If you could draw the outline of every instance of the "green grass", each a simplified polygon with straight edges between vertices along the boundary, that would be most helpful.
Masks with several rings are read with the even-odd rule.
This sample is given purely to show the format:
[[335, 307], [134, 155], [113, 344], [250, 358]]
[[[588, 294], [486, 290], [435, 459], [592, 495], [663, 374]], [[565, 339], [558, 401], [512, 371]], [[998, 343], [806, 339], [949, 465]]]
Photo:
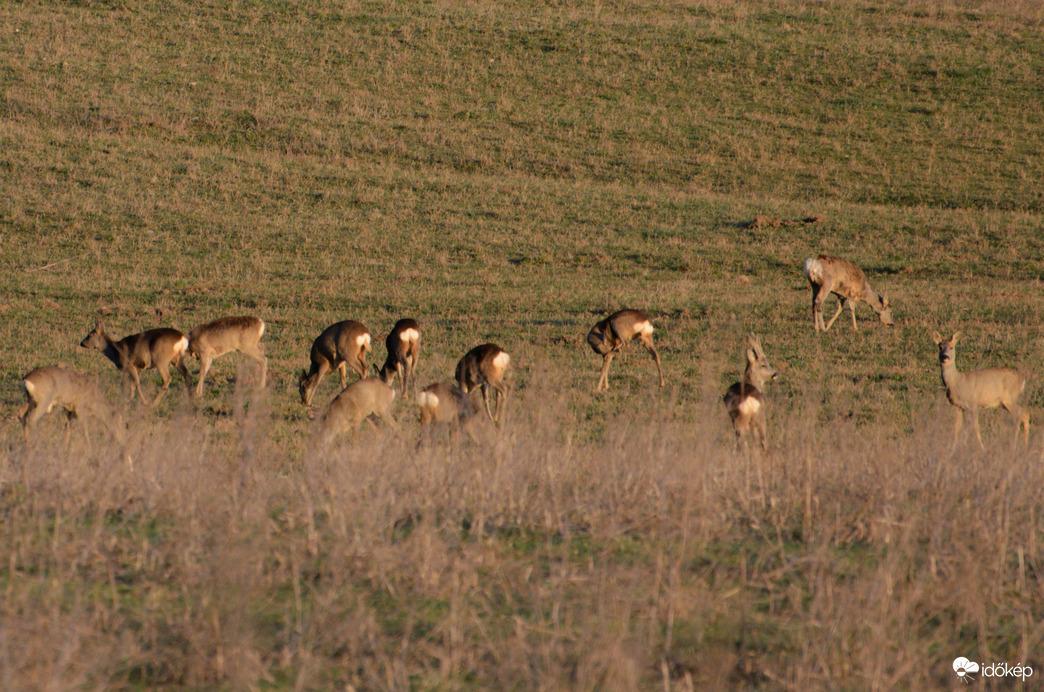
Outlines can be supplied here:
[[[949, 664], [956, 655], [1042, 667], [1039, 433], [1044, 394], [1039, 382], [1044, 158], [1039, 76], [1044, 70], [1044, 14], [1036, 4], [947, 2], [607, 3], [152, 2], [26, 3], [0, 7], [0, 401], [12, 412], [23, 403], [18, 380], [33, 367], [61, 362], [96, 376], [113, 401], [123, 394], [118, 373], [97, 353], [76, 348], [99, 315], [117, 336], [161, 325], [189, 329], [225, 314], [257, 314], [266, 321], [269, 388], [253, 396], [253, 364], [218, 359], [198, 409], [184, 402], [179, 375], [156, 413], [124, 405], [132, 425], [130, 470], [99, 439], [65, 447], [54, 415], [26, 448], [12, 419], [0, 434], [0, 615], [17, 636], [0, 634], [5, 689], [616, 689], [682, 687], [765, 689], [924, 689], [956, 684]], [[415, 413], [399, 403], [399, 433], [364, 433], [325, 456], [310, 448], [316, 417], [337, 390], [334, 377], [320, 385], [315, 413], [300, 406], [296, 386], [312, 340], [331, 322], [357, 318], [372, 329], [378, 363], [388, 329], [406, 315], [422, 323], [421, 385], [451, 377], [457, 358], [474, 345], [494, 340], [513, 356], [513, 392], [508, 425], [476, 442], [417, 444]], [[1010, 366], [1026, 372], [1034, 432], [1029, 451], [1010, 451], [1004, 414], [982, 414], [989, 452], [950, 448], [951, 425], [930, 333], [960, 331], [959, 368]], [[828, 335], [814, 335], [802, 260], [821, 251], [851, 258], [892, 301], [898, 326], [887, 330], [862, 306], [858, 333], [842, 318]], [[782, 376], [769, 390], [771, 452], [763, 457], [737, 455], [719, 396], [741, 374], [743, 337], [755, 330]], [[651, 315], [669, 386], [658, 391], [650, 358], [634, 347], [613, 363], [610, 392], [595, 395], [599, 362], [584, 341], [590, 325], [621, 306]], [[772, 224], [819, 215], [816, 225]]]

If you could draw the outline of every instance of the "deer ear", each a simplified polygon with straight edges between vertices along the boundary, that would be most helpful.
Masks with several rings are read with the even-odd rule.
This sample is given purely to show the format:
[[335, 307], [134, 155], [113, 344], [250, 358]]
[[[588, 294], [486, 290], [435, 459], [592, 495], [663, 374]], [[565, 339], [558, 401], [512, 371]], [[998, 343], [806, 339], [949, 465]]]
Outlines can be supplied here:
[[886, 310], [889, 306], [889, 301], [887, 297], [883, 295], [882, 296], [882, 307]]
[[955, 344], [961, 334], [959, 330], [955, 332], [951, 338], [951, 341]]
[[936, 344], [940, 344], [942, 340], [942, 338], [938, 331], [934, 331], [932, 335], [932, 339]]

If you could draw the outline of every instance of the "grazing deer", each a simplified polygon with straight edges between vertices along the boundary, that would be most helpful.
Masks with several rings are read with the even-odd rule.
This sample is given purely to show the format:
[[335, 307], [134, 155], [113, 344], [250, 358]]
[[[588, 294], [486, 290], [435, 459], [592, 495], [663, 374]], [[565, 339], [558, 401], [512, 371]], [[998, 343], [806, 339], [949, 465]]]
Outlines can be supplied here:
[[[474, 347], [462, 357], [456, 366], [455, 378], [461, 391], [468, 394], [480, 385], [486, 411], [490, 419], [500, 422], [509, 391], [504, 379], [511, 360], [509, 354], [495, 344], [487, 343]], [[491, 413], [489, 399], [489, 388], [497, 391], [496, 404], [496, 417]]]
[[753, 435], [758, 438], [762, 449], [768, 450], [763, 391], [767, 382], [778, 378], [779, 372], [770, 366], [762, 348], [759, 337], [751, 333], [747, 335], [746, 352], [747, 363], [742, 382], [733, 383], [724, 396], [724, 404], [732, 422], [737, 439], [737, 446], [742, 450], [744, 434], [749, 430], [753, 430]]
[[[804, 271], [812, 289], [812, 305], [815, 331], [827, 332], [846, 306], [850, 307], [854, 329], [858, 330], [855, 313], [855, 307], [858, 302], [865, 302], [877, 313], [882, 323], [888, 326], [895, 325], [888, 299], [871, 288], [862, 270], [847, 260], [820, 254], [817, 258], [809, 258], [805, 260]], [[839, 304], [834, 316], [824, 325], [822, 305], [826, 298], [833, 293], [838, 297]]]
[[1029, 427], [1029, 412], [1016, 402], [1026, 387], [1026, 378], [1013, 370], [1006, 368], [994, 368], [963, 372], [958, 371], [955, 364], [955, 346], [960, 334], [959, 330], [945, 341], [938, 332], [934, 332], [932, 338], [938, 346], [942, 380], [946, 388], [948, 401], [957, 409], [954, 431], [954, 445], [957, 444], [965, 410], [971, 415], [974, 430], [980, 447], [984, 449], [979, 427], [978, 414], [979, 409], [1001, 406], [1011, 414], [1016, 423], [1015, 436], [1016, 442], [1020, 428], [1024, 428], [1026, 445], [1028, 445]]
[[230, 352], [238, 351], [259, 363], [261, 368], [259, 389], [264, 389], [266, 380], [267, 364], [260, 342], [265, 330], [265, 323], [259, 318], [251, 316], [221, 318], [207, 324], [196, 327], [189, 335], [188, 353], [199, 359], [200, 363], [199, 379], [196, 391], [197, 396], [202, 396], [205, 378], [214, 359]]
[[608, 390], [608, 370], [614, 356], [635, 339], [639, 339], [652, 356], [658, 371], [660, 388], [664, 387], [664, 379], [659, 356], [653, 344], [652, 336], [654, 329], [645, 313], [639, 310], [625, 309], [614, 313], [594, 325], [588, 335], [587, 340], [592, 349], [604, 357], [601, 374], [596, 390]]
[[341, 392], [331, 403], [323, 419], [320, 430], [320, 442], [326, 444], [347, 431], [354, 433], [362, 422], [372, 415], [376, 415], [394, 427], [398, 427], [392, 415], [392, 407], [396, 391], [377, 378], [367, 378], [355, 381]]
[[476, 402], [462, 391], [455, 383], [437, 383], [428, 386], [417, 395], [417, 403], [420, 410], [420, 421], [422, 428], [430, 430], [432, 425], [449, 426], [452, 439], [456, 439], [463, 428], [472, 439], [476, 439], [474, 426], [481, 419], [475, 415], [480, 411]]
[[128, 377], [131, 387], [131, 400], [139, 393], [144, 403], [145, 397], [140, 384], [139, 372], [154, 368], [159, 371], [163, 384], [161, 389], [149, 406], [155, 406], [165, 394], [172, 379], [169, 370], [170, 363], [174, 365], [183, 376], [187, 391], [191, 394], [191, 378], [184, 361], [184, 355], [189, 343], [188, 338], [178, 330], [171, 328], [159, 328], [128, 336], [118, 341], [113, 340], [105, 331], [102, 322], [96, 322], [94, 329], [80, 342], [80, 347], [97, 349]]
[[121, 415], [107, 400], [95, 382], [86, 376], [60, 366], [50, 366], [35, 369], [23, 377], [22, 384], [28, 402], [20, 409], [18, 416], [23, 428], [24, 439], [28, 442], [29, 428], [56, 406], [63, 408], [66, 414], [65, 437], [68, 442], [71, 420], [80, 417], [85, 437], [90, 441], [85, 418], [88, 415], [96, 419], [109, 429], [115, 439], [122, 443], [124, 439], [124, 429]]
[[333, 369], [337, 367], [342, 390], [347, 386], [347, 367], [349, 366], [359, 375], [360, 379], [365, 379], [367, 374], [365, 362], [366, 353], [371, 347], [371, 333], [362, 323], [351, 320], [334, 323], [325, 329], [313, 342], [310, 353], [310, 369], [301, 373], [299, 381], [299, 390], [302, 402], [305, 406], [310, 406], [314, 393], [324, 376]]
[[386, 339], [387, 357], [385, 363], [377, 372], [381, 380], [390, 386], [396, 374], [400, 377], [402, 396], [406, 395], [408, 380], [412, 377], [415, 391], [417, 387], [415, 371], [418, 359], [420, 344], [420, 332], [418, 323], [412, 319], [402, 319], [396, 322]]

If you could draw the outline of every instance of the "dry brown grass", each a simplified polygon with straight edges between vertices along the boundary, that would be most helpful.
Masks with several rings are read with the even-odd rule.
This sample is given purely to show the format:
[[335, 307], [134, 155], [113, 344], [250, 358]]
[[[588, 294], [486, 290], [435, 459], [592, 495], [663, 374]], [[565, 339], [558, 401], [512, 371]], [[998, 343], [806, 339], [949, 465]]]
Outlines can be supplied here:
[[404, 410], [404, 431], [365, 431], [327, 455], [287, 458], [271, 435], [265, 401], [235, 405], [235, 434], [221, 435], [187, 411], [171, 420], [140, 420], [131, 443], [133, 471], [110, 449], [60, 446], [45, 436], [26, 449], [7, 441], [0, 463], [5, 513], [0, 549], [7, 556], [0, 605], [5, 689], [125, 688], [489, 688], [595, 689], [756, 687], [798, 689], [926, 689], [951, 685], [950, 661], [973, 647], [981, 659], [1041, 665], [1040, 488], [1044, 478], [1040, 450], [949, 451], [948, 411], [924, 401], [910, 435], [889, 424], [816, 426], [807, 411], [773, 412], [774, 451], [764, 456], [735, 454], [719, 404], [697, 404], [695, 426], [650, 397], [645, 409], [619, 418], [602, 441], [577, 442], [573, 406], [540, 375], [514, 401], [508, 425], [479, 443], [438, 440], [417, 446], [417, 425]]

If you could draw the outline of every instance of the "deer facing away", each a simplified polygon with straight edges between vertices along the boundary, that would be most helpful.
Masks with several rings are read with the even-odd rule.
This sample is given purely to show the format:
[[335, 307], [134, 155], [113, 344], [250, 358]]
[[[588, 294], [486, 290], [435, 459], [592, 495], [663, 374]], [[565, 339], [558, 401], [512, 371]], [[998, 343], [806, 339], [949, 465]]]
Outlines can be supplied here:
[[[862, 270], [852, 263], [841, 258], [821, 254], [817, 257], [805, 259], [804, 271], [812, 289], [812, 305], [815, 331], [827, 332], [846, 305], [851, 309], [854, 330], [858, 330], [855, 314], [855, 307], [858, 302], [865, 302], [877, 313], [882, 323], [888, 326], [894, 326], [894, 321], [888, 299], [871, 288]], [[837, 310], [829, 322], [824, 324], [821, 305], [830, 294], [836, 295], [839, 302]]]
[[376, 372], [382, 381], [390, 386], [396, 374], [400, 377], [402, 396], [406, 395], [408, 380], [412, 377], [415, 392], [417, 387], [415, 370], [419, 356], [420, 340], [420, 331], [418, 323], [412, 319], [400, 319], [396, 323], [386, 339], [387, 356], [385, 364]]
[[1002, 407], [1011, 414], [1016, 423], [1015, 436], [1017, 441], [1020, 428], [1024, 429], [1025, 441], [1028, 445], [1030, 419], [1028, 411], [1016, 403], [1026, 386], [1026, 378], [1013, 370], [1006, 368], [994, 368], [963, 372], [958, 371], [955, 364], [955, 346], [960, 335], [959, 330], [948, 339], [943, 339], [938, 332], [934, 332], [932, 338], [938, 346], [942, 380], [946, 388], [948, 401], [956, 408], [954, 435], [954, 445], [958, 442], [960, 431], [963, 426], [964, 412], [968, 412], [971, 417], [974, 431], [980, 447], [984, 449], [979, 426], [978, 409]]
[[85, 437], [89, 440], [85, 417], [90, 416], [103, 424], [119, 443], [124, 440], [124, 426], [120, 414], [107, 400], [95, 382], [88, 377], [63, 367], [49, 366], [35, 369], [23, 377], [22, 384], [28, 402], [20, 409], [18, 416], [22, 425], [25, 441], [29, 440], [29, 428], [56, 406], [61, 407], [66, 412], [66, 441], [69, 437], [71, 420], [80, 418]]
[[[509, 354], [495, 344], [487, 343], [474, 347], [462, 357], [456, 366], [455, 378], [461, 391], [467, 394], [480, 386], [486, 411], [490, 419], [500, 422], [503, 414], [509, 389], [504, 379], [511, 360]], [[496, 416], [491, 412], [489, 398], [489, 389], [496, 390]]]
[[347, 367], [351, 367], [362, 379], [366, 378], [365, 356], [371, 345], [371, 332], [362, 323], [352, 320], [346, 320], [327, 327], [313, 342], [310, 353], [310, 370], [301, 372], [299, 390], [302, 402], [305, 406], [310, 406], [314, 394], [323, 377], [333, 369], [337, 367], [342, 390], [347, 386]]
[[171, 382], [169, 367], [172, 363], [179, 371], [184, 379], [187, 390], [191, 395], [191, 378], [183, 359], [189, 342], [185, 335], [173, 328], [159, 328], [127, 336], [117, 342], [105, 332], [102, 322], [96, 322], [95, 327], [80, 343], [80, 347], [97, 349], [126, 375], [131, 385], [131, 401], [136, 393], [141, 395], [141, 401], [146, 401], [140, 382], [139, 372], [154, 368], [158, 370], [163, 382], [161, 389], [150, 405], [155, 406], [165, 394]]
[[196, 390], [197, 396], [202, 396], [205, 378], [214, 359], [228, 353], [238, 351], [256, 361], [261, 368], [259, 389], [264, 389], [266, 380], [267, 364], [260, 342], [265, 330], [265, 323], [259, 318], [251, 316], [240, 316], [236, 317], [225, 317], [195, 328], [189, 335], [188, 353], [198, 358], [200, 362], [199, 380]]
[[724, 404], [729, 415], [737, 438], [737, 446], [742, 448], [744, 436], [749, 430], [757, 438], [762, 448], [767, 450], [766, 420], [763, 392], [766, 383], [779, 377], [779, 372], [770, 366], [762, 348], [759, 337], [751, 333], [747, 336], [745, 353], [747, 362], [743, 380], [732, 385], [724, 396]]
[[368, 378], [355, 381], [347, 387], [331, 402], [321, 424], [319, 438], [321, 443], [328, 444], [345, 432], [355, 432], [363, 421], [375, 414], [393, 427], [398, 427], [392, 415], [392, 408], [396, 391], [377, 378]]
[[655, 362], [658, 371], [660, 388], [665, 385], [660, 359], [654, 346], [652, 336], [654, 329], [644, 312], [633, 309], [624, 309], [616, 312], [595, 324], [589, 332], [587, 340], [592, 349], [598, 354], [603, 356], [603, 364], [597, 390], [608, 390], [608, 371], [614, 356], [635, 339], [640, 340]]

